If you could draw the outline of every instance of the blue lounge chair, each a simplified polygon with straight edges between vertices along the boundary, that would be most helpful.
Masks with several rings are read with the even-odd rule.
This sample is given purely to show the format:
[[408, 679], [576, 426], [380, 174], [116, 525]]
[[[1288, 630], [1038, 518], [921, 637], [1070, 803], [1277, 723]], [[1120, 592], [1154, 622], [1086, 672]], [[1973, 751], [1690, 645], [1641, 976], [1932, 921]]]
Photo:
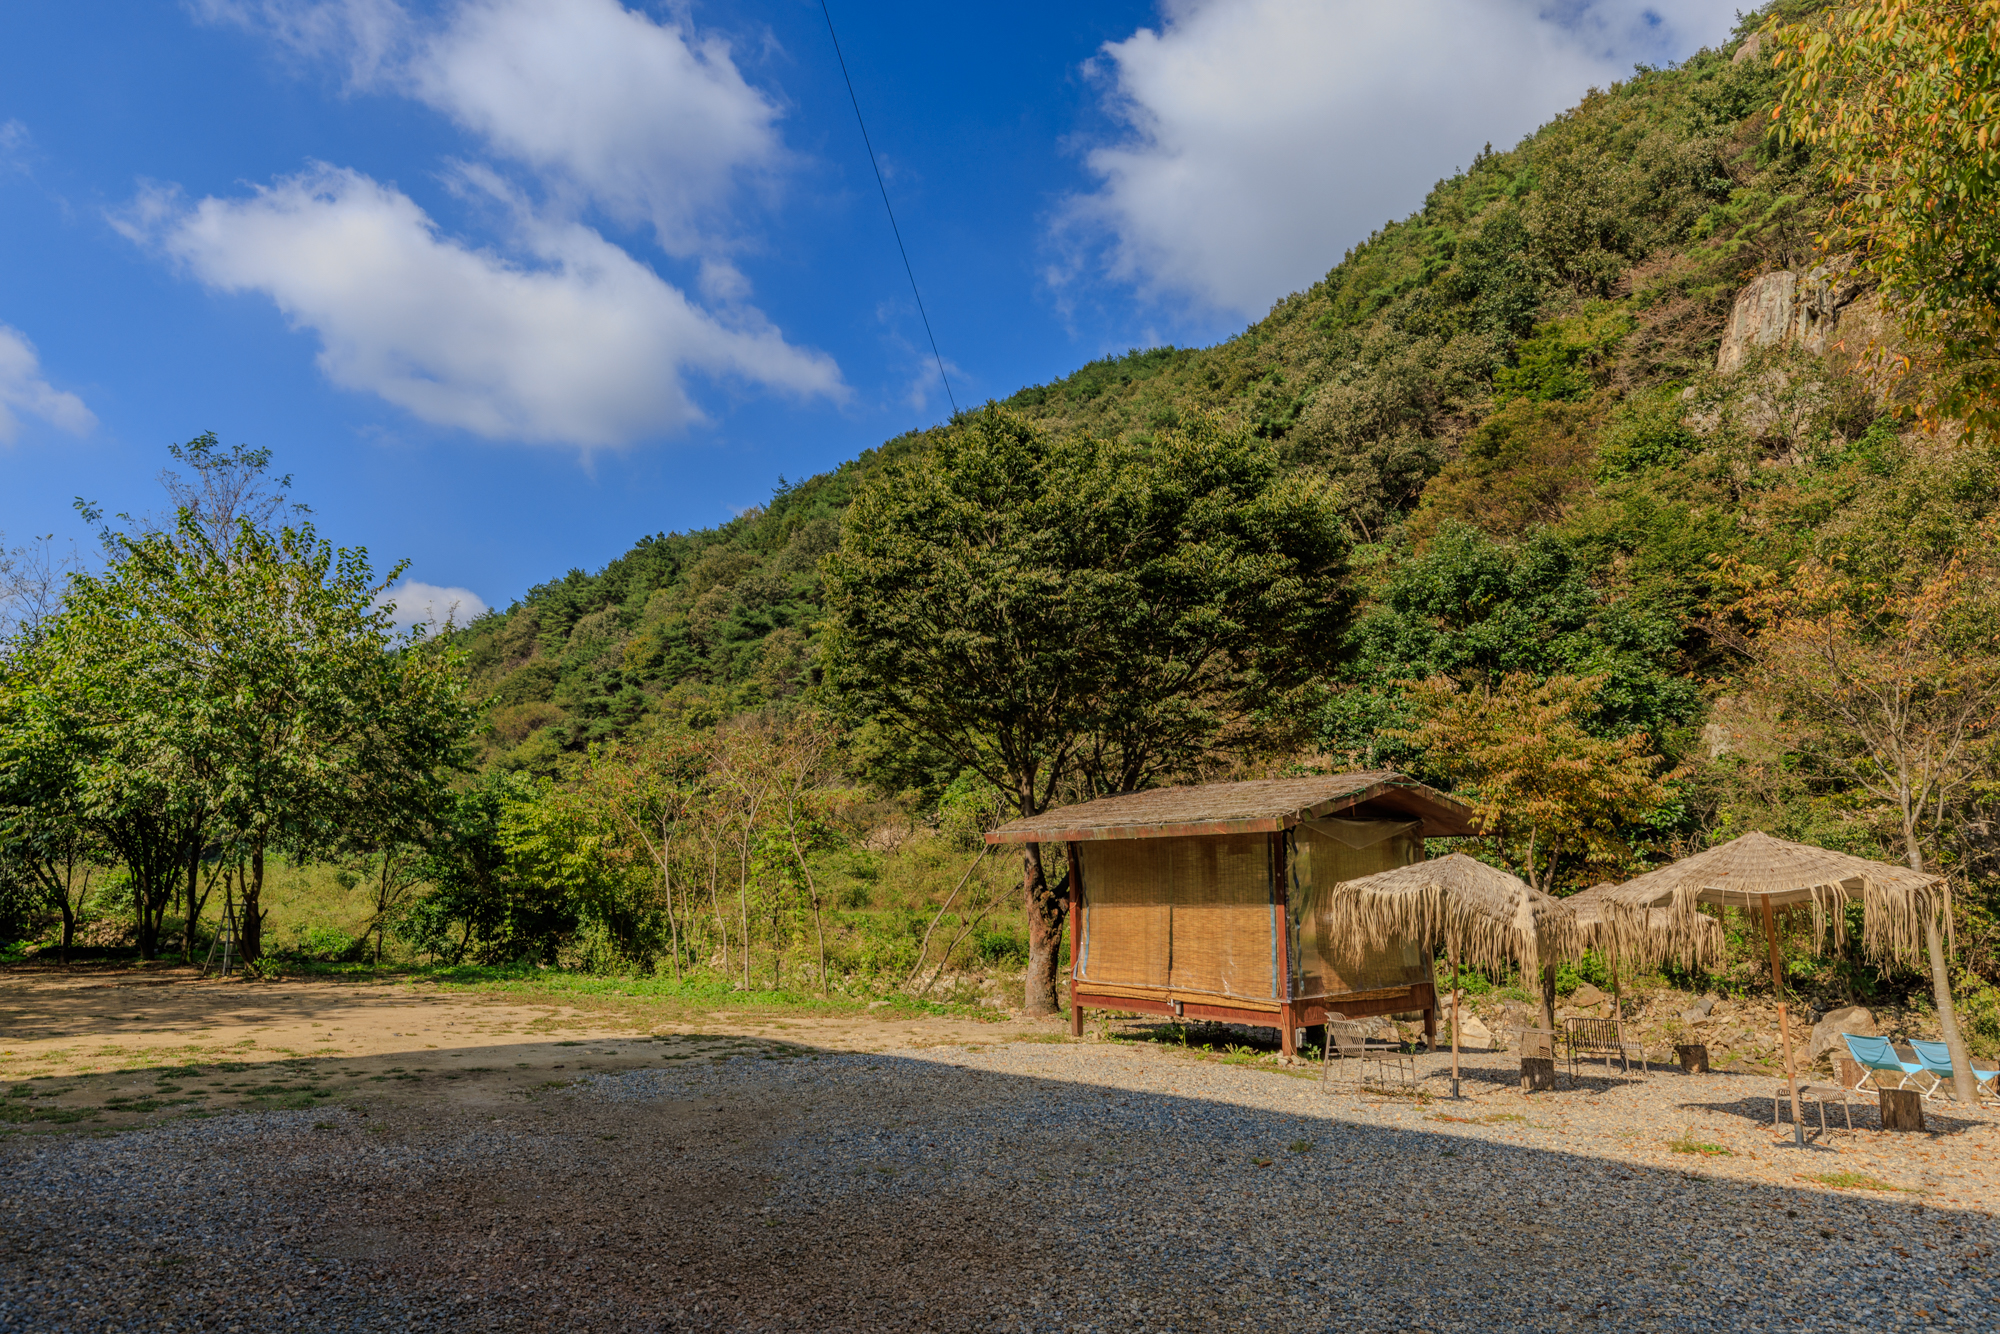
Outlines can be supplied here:
[[[1923, 1068], [1942, 1082], [1951, 1078], [1954, 1072], [1948, 1048], [1943, 1042], [1935, 1042], [1911, 1040], [1909, 1044]], [[2000, 1097], [1995, 1085], [1996, 1078], [2000, 1078], [2000, 1071], [1983, 1071], [1976, 1068], [1972, 1069], [1978, 1091]]]
[[1863, 1077], [1878, 1092], [1890, 1087], [1883, 1084], [1882, 1076], [1893, 1075], [1898, 1079], [1892, 1089], [1914, 1088], [1925, 1099], [1930, 1098], [1941, 1084], [1937, 1074], [1927, 1069], [1923, 1063], [1903, 1061], [1886, 1038], [1841, 1034], [1851, 1056], [1868, 1073]]

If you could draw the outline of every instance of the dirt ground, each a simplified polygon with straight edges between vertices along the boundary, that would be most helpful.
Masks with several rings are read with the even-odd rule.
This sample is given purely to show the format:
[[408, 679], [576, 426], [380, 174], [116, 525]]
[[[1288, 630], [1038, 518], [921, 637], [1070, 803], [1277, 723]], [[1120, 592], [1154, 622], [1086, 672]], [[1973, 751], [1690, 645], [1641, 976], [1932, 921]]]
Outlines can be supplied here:
[[1076, 1043], [1059, 1021], [706, 1008], [642, 998], [440, 989], [427, 983], [211, 982], [189, 974], [15, 969], [0, 974], [0, 1331], [273, 1330], [1021, 1331], [1031, 1334], [1225, 1331], [1500, 1334], [1576, 1327], [1682, 1331], [2000, 1329], [2000, 1118], [1935, 1106], [1927, 1134], [1881, 1132], [1868, 1108], [1800, 1152], [1770, 1119], [1772, 1078], [1745, 1073], [1588, 1074], [1552, 1093], [1523, 1093], [1512, 1055], [1467, 1059], [1465, 1101], [1447, 1102], [1448, 1052], [1413, 1057], [1422, 1088], [1372, 1089], [1277, 1065], [1233, 1038], [1179, 1043], [1144, 1021], [1098, 1022]]
[[481, 1106], [566, 1083], [579, 1076], [756, 1052], [778, 1057], [801, 1050], [860, 1051], [1015, 1040], [1024, 1034], [1057, 1031], [1058, 1024], [1006, 1018], [958, 1019], [883, 1009], [827, 1015], [745, 1009], [708, 1010], [635, 998], [605, 997], [536, 999], [402, 982], [207, 980], [195, 970], [49, 969], [0, 972], [0, 1135], [118, 1130], [175, 1118], [248, 1108]]

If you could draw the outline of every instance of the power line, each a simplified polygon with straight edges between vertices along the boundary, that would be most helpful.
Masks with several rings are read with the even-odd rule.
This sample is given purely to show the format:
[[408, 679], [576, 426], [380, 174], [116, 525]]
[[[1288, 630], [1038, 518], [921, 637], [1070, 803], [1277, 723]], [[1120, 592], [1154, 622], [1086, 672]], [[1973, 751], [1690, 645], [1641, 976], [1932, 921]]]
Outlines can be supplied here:
[[828, 6], [827, 0], [822, 0], [822, 8], [836, 54], [850, 97], [892, 229], [905, 267], [948, 399], [956, 416], [958, 409], [927, 314], [908, 254], [896, 222], [883, 177], [868, 134], [851, 77], [846, 66]]

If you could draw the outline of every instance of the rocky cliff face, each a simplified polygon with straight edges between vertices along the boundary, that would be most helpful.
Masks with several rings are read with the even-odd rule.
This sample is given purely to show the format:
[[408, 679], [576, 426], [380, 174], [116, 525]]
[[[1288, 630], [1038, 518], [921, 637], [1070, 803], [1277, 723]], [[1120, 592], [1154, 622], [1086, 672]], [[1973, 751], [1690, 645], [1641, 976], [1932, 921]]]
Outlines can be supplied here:
[[[1739, 293], [1726, 326], [1717, 359], [1717, 371], [1727, 374], [1743, 367], [1756, 347], [1795, 345], [1822, 357], [1835, 347], [1856, 342], [1850, 335], [1861, 329], [1871, 338], [1880, 331], [1875, 298], [1869, 283], [1838, 260], [1817, 266], [1803, 276], [1784, 270], [1761, 275]], [[1851, 354], [1862, 349], [1857, 345], [1844, 347]]]

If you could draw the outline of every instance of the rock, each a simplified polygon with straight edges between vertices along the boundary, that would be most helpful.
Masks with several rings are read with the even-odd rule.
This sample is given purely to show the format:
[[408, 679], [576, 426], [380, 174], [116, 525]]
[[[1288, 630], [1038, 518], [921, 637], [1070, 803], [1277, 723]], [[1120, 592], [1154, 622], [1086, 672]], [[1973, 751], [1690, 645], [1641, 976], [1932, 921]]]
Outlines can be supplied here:
[[1608, 998], [1604, 992], [1590, 984], [1585, 983], [1580, 985], [1571, 997], [1571, 1003], [1579, 1009], [1586, 1009], [1604, 1003]]
[[1743, 365], [1754, 348], [1782, 343], [1792, 318], [1798, 276], [1788, 271], [1777, 271], [1761, 275], [1739, 292], [1726, 325], [1718, 355], [1717, 370], [1723, 373], [1733, 372]]
[[1815, 1064], [1824, 1053], [1830, 1050], [1844, 1056], [1845, 1050], [1840, 1034], [1851, 1034], [1857, 1036], [1881, 1036], [1881, 1030], [1871, 1012], [1862, 1006], [1846, 1006], [1827, 1013], [1813, 1026], [1806, 1064]]
[[1762, 49], [1763, 33], [1754, 32], [1741, 43], [1731, 61], [1732, 65], [1741, 65], [1757, 59]]
[[1824, 357], [1835, 345], [1844, 314], [1870, 286], [1868, 279], [1855, 275], [1849, 257], [1840, 256], [1812, 268], [1803, 278], [1787, 270], [1761, 274], [1739, 292], [1724, 331], [1715, 367], [1724, 374], [1743, 368], [1755, 348], [1791, 344]]
[[1475, 1050], [1492, 1050], [1494, 1046], [1493, 1034], [1476, 1015], [1462, 1008], [1460, 1013], [1459, 1032], [1459, 1044], [1462, 1049]]

